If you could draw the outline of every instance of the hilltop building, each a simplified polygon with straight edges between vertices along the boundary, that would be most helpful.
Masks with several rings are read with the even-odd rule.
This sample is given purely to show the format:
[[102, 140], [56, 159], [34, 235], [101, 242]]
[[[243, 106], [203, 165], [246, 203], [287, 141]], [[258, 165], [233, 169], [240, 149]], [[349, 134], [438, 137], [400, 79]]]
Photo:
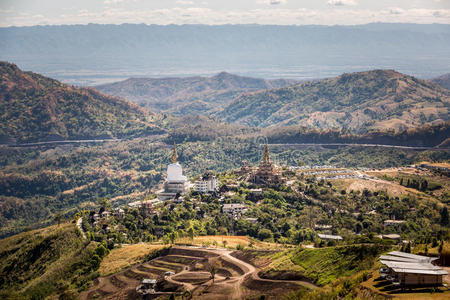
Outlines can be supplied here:
[[202, 177], [195, 182], [194, 190], [201, 193], [210, 193], [217, 192], [219, 189], [219, 183], [217, 177], [212, 173], [208, 171], [206, 171], [202, 176]]
[[268, 145], [266, 141], [263, 157], [258, 167], [251, 177], [251, 182], [256, 184], [265, 185], [278, 184], [284, 182], [284, 180], [281, 175], [278, 169], [270, 160]]
[[178, 157], [176, 149], [176, 145], [174, 145], [173, 152], [171, 159], [172, 163], [168, 165], [167, 170], [167, 176], [166, 180], [164, 184], [164, 189], [158, 193], [158, 198], [161, 200], [166, 200], [175, 198], [177, 194], [181, 195], [186, 193], [189, 189], [190, 185], [188, 179], [183, 174], [182, 168], [178, 161]]

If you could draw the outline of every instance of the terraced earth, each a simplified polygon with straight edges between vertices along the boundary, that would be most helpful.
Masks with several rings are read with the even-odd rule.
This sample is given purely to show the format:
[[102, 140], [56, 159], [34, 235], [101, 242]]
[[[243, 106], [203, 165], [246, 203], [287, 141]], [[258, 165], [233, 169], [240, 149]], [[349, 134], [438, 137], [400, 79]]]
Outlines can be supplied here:
[[[259, 270], [252, 265], [230, 255], [233, 251], [222, 249], [210, 249], [191, 247], [172, 247], [162, 256], [127, 269], [118, 273], [97, 279], [91, 289], [81, 294], [80, 298], [84, 300], [93, 299], [141, 299], [142, 297], [136, 292], [136, 288], [144, 278], [158, 279], [157, 288], [158, 294], [154, 295], [154, 298], [175, 293], [179, 295], [192, 295], [194, 299], [234, 299], [253, 298], [257, 299], [262, 295], [266, 295], [267, 299], [275, 299], [290, 290], [298, 289], [315, 288], [315, 286], [307, 282], [299, 281], [277, 280], [262, 279], [258, 275]], [[216, 271], [214, 281], [210, 277], [211, 260], [215, 262]], [[164, 274], [169, 271], [175, 274], [164, 278]]]

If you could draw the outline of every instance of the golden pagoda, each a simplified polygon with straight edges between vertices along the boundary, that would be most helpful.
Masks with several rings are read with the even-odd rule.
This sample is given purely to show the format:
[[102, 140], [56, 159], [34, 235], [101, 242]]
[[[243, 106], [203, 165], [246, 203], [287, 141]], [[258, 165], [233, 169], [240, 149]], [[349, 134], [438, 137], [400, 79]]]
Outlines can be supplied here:
[[263, 157], [258, 167], [254, 173], [252, 177], [252, 181], [257, 184], [267, 185], [276, 184], [282, 183], [284, 181], [277, 167], [270, 161], [270, 157], [267, 140], [266, 141]]

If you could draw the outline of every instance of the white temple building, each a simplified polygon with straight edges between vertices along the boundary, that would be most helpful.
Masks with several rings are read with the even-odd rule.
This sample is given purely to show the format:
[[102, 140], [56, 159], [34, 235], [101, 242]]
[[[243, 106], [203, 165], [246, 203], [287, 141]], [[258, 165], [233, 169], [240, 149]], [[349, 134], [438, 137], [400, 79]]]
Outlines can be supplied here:
[[158, 198], [161, 200], [166, 200], [175, 198], [177, 194], [184, 194], [189, 191], [190, 185], [189, 181], [187, 179], [183, 174], [182, 167], [178, 162], [178, 156], [176, 150], [176, 146], [174, 145], [173, 153], [171, 159], [172, 163], [168, 165], [167, 170], [167, 176], [166, 180], [164, 184], [164, 189], [158, 193]]
[[219, 183], [217, 178], [213, 173], [206, 171], [195, 183], [194, 190], [201, 193], [210, 193], [217, 192], [219, 189]]

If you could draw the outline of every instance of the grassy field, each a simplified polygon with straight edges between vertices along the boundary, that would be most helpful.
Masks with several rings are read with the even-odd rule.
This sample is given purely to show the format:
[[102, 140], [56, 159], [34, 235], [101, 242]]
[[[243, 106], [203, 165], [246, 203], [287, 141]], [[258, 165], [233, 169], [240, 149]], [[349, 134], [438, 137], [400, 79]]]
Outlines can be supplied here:
[[272, 262], [265, 268], [261, 271], [261, 276], [267, 278], [279, 278], [291, 272], [291, 276], [299, 278], [303, 277], [321, 286], [325, 286], [339, 278], [353, 275], [361, 271], [370, 269], [374, 264], [379, 253], [385, 250], [383, 246], [371, 245], [372, 246], [358, 245], [353, 246], [343, 246], [313, 249], [304, 249], [300, 248], [275, 254], [272, 258]]
[[393, 196], [399, 196], [407, 194], [416, 194], [414, 195], [420, 194], [420, 192], [410, 188], [405, 187], [395, 183], [387, 181], [375, 181], [359, 179], [343, 179], [339, 180], [332, 181], [336, 188], [349, 192], [352, 190], [358, 191], [362, 191], [366, 189], [373, 192], [383, 190], [387, 191], [388, 195]]
[[162, 249], [166, 247], [165, 245], [144, 243], [139, 243], [125, 246], [118, 248], [113, 249], [102, 261], [100, 265], [99, 271], [102, 277], [104, 276], [118, 272], [126, 268], [135, 264], [140, 263], [146, 260], [150, 254], [154, 252]]

